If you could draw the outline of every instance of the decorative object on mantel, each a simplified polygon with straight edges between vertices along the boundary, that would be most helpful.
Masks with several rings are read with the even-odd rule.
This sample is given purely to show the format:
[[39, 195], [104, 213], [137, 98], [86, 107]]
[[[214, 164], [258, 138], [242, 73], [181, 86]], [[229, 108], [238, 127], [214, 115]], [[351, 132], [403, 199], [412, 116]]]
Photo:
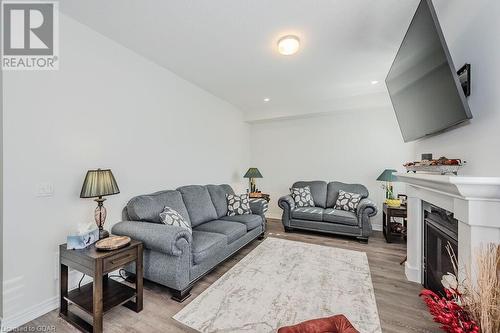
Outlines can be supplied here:
[[250, 193], [258, 192], [257, 191], [256, 185], [255, 181], [255, 178], [263, 178], [262, 174], [260, 172], [257, 168], [253, 167], [250, 167], [243, 177], [249, 179], [249, 189]]
[[412, 172], [416, 173], [418, 171], [433, 173], [438, 173], [442, 175], [448, 174], [452, 174], [457, 175], [460, 168], [466, 164], [466, 161], [462, 161], [461, 159], [449, 159], [445, 157], [441, 157], [436, 160], [424, 160], [420, 161], [408, 162], [403, 165], [406, 168], [407, 172]]
[[385, 169], [381, 175], [375, 180], [380, 181], [384, 181], [385, 183], [385, 189], [386, 193], [385, 197], [387, 203], [387, 200], [394, 199], [394, 196], [392, 182], [393, 182], [397, 181], [397, 177], [393, 175], [393, 173], [398, 171], [394, 169]]
[[103, 205], [103, 203], [106, 199], [102, 197], [105, 196], [112, 195], [120, 193], [117, 183], [110, 169], [99, 169], [95, 170], [89, 170], [86, 175], [81, 191], [80, 198], [96, 198], [95, 200], [98, 204], [95, 210], [94, 215], [96, 223], [99, 229], [99, 238], [101, 239], [109, 236], [109, 232], [103, 229], [103, 224], [104, 225], [107, 213], [106, 209]]
[[127, 236], [112, 236], [98, 241], [95, 246], [97, 250], [102, 251], [110, 251], [119, 249], [126, 246], [131, 242], [131, 238]]
[[432, 160], [433, 158], [433, 154], [431, 153], [424, 153], [422, 154], [421, 155], [421, 160]]
[[430, 290], [424, 289], [420, 295], [428, 307], [436, 322], [440, 323], [443, 331], [451, 333], [500, 333], [500, 245], [491, 243], [476, 250], [476, 269], [473, 274], [468, 270], [465, 280], [461, 281], [457, 278], [458, 274], [458, 260], [451, 246], [446, 247], [454, 266], [454, 274], [450, 273], [443, 275], [441, 282], [445, 291], [445, 296], [440, 296]]

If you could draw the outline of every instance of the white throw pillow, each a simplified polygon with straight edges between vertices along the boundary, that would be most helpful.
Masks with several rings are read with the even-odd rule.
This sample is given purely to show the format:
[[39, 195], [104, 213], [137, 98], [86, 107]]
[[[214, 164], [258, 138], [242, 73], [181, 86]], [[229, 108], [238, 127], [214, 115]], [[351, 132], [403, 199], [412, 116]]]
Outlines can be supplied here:
[[249, 198], [248, 194], [232, 195], [234, 194], [226, 194], [228, 209], [227, 215], [229, 216], [242, 215], [247, 215], [252, 213], [250, 207], [249, 202]]
[[362, 198], [360, 194], [348, 192], [341, 190], [339, 190], [339, 195], [335, 204], [334, 209], [344, 210], [345, 211], [350, 211], [356, 213], [358, 205]]
[[161, 222], [164, 224], [178, 226], [184, 228], [189, 231], [192, 235], [192, 228], [179, 213], [173, 209], [167, 206], [165, 206], [163, 211], [159, 214]]
[[297, 188], [290, 188], [292, 199], [293, 197], [296, 207], [315, 207], [312, 195], [309, 186], [305, 186], [307, 187]]

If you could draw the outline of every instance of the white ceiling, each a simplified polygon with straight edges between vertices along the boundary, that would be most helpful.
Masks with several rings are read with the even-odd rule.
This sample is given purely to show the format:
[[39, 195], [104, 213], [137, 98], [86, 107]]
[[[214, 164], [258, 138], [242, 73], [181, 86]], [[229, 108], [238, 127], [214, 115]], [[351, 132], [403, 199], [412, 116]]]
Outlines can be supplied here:
[[[77, 20], [236, 106], [244, 112], [246, 119], [252, 121], [280, 117], [292, 117], [312, 113], [321, 113], [388, 103], [384, 80], [419, 0], [182, 0], [65, 0], [60, 2], [60, 9]], [[283, 56], [277, 53], [276, 41], [285, 34], [295, 34], [301, 39], [301, 49], [294, 56]], [[265, 97], [272, 98], [269, 103], [262, 102]], [[372, 85], [371, 80], [378, 80], [380, 84]]]

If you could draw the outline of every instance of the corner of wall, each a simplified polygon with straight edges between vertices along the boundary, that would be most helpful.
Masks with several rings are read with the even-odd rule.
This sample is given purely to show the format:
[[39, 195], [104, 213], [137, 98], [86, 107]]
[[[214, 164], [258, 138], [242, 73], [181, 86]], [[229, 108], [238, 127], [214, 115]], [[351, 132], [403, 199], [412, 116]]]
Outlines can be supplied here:
[[3, 313], [3, 243], [4, 245], [3, 238], [3, 71], [0, 70], [0, 328], [2, 323]]

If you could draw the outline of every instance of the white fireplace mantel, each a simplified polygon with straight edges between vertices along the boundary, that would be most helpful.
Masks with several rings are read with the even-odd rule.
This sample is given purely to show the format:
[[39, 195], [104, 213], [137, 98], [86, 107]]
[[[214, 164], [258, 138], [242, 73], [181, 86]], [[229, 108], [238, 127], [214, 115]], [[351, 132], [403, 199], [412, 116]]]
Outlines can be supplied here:
[[423, 213], [427, 203], [443, 208], [453, 213], [455, 217], [459, 222], [458, 231], [459, 263], [473, 268], [473, 253], [481, 244], [491, 242], [500, 243], [500, 177], [477, 177], [405, 173], [397, 173], [398, 181], [406, 183], [408, 200], [407, 260], [405, 270], [408, 280], [421, 283], [422, 277]]

